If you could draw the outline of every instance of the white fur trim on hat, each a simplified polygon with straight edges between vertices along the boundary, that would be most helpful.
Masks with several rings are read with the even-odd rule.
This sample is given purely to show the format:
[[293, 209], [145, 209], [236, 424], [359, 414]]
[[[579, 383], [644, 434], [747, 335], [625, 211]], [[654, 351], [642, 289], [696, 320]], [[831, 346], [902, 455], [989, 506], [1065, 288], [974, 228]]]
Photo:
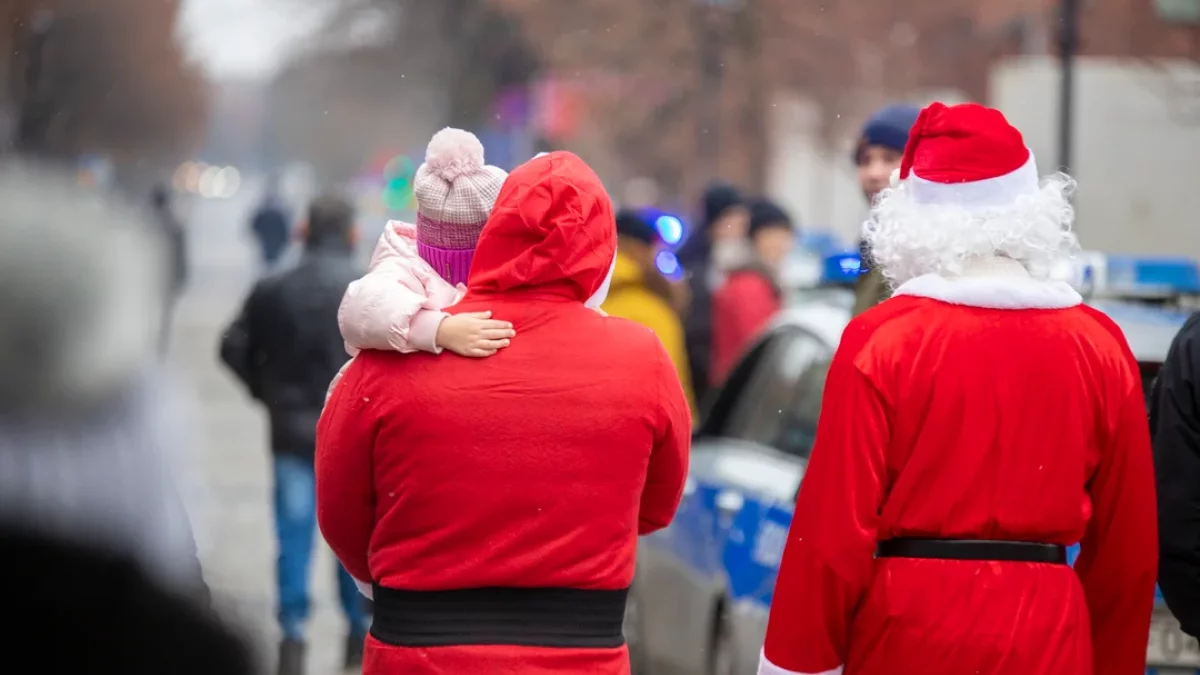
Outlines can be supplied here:
[[606, 301], [608, 293], [610, 289], [612, 279], [614, 275], [616, 263], [616, 257], [615, 254], [611, 263], [605, 278], [601, 285], [593, 295], [585, 302], [585, 306], [592, 309], [598, 308]]
[[1030, 153], [1029, 158], [1024, 164], [1012, 172], [996, 177], [977, 181], [960, 183], [941, 183], [923, 179], [914, 172], [906, 182], [914, 203], [930, 205], [951, 205], [970, 210], [989, 208], [1011, 204], [1021, 197], [1035, 194], [1039, 189], [1039, 175], [1034, 155]]

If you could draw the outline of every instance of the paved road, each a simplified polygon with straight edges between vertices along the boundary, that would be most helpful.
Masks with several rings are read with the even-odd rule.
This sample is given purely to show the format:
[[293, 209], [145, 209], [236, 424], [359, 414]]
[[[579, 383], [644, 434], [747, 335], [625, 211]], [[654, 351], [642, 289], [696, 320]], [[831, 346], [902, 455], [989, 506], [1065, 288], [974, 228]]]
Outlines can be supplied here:
[[[189, 398], [191, 415], [186, 456], [188, 475], [195, 493], [193, 512], [205, 575], [223, 609], [253, 636], [267, 665], [273, 669], [278, 632], [275, 623], [274, 559], [276, 555], [271, 516], [269, 458], [265, 442], [265, 421], [261, 412], [246, 398], [233, 379], [217, 364], [216, 347], [220, 331], [236, 310], [254, 275], [255, 261], [249, 242], [241, 237], [254, 197], [252, 190], [233, 200], [180, 204], [188, 214], [193, 274], [188, 292], [180, 304], [174, 328], [171, 364]], [[322, 675], [340, 672], [341, 652], [346, 628], [337, 606], [332, 556], [321, 542], [321, 552], [313, 571], [313, 614], [309, 629], [309, 674]]]

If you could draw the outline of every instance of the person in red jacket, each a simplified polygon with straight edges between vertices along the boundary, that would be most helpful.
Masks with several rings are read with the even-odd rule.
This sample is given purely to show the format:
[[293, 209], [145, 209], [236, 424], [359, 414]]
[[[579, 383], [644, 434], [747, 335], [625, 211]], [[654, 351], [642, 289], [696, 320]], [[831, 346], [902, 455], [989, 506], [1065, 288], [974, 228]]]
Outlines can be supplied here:
[[765, 199], [759, 199], [750, 204], [750, 221], [744, 263], [730, 271], [725, 282], [712, 297], [713, 337], [710, 377], [713, 386], [722, 383], [736, 363], [781, 308], [783, 295], [778, 283], [779, 270], [795, 243], [795, 232], [791, 219], [781, 207]]
[[554, 151], [517, 167], [505, 182], [476, 247], [466, 295], [450, 312], [490, 311], [515, 326], [517, 336], [506, 349], [483, 361], [448, 355], [362, 351], [336, 386], [319, 422], [316, 464], [319, 525], [327, 541], [353, 577], [371, 586], [375, 613], [363, 660], [366, 675], [589, 673], [626, 675], [630, 666], [621, 631], [626, 594], [633, 577], [637, 537], [667, 526], [676, 512], [686, 479], [691, 425], [688, 405], [673, 363], [654, 333], [634, 323], [588, 309], [604, 296], [617, 250], [613, 207], [598, 177], [574, 154]]
[[[920, 113], [892, 188], [884, 191], [864, 229], [875, 262], [896, 288], [894, 296], [858, 315], [845, 330], [827, 377], [817, 434], [776, 582], [759, 674], [764, 675], [831, 674], [862, 675], [1143, 675], [1157, 563], [1154, 477], [1145, 405], [1137, 364], [1119, 327], [1050, 272], [1077, 248], [1070, 197], [1074, 181], [1061, 174], [1042, 181], [1020, 133], [998, 111], [971, 103], [952, 107], [935, 102]], [[1074, 569], [1067, 565], [1065, 547], [1079, 542], [1082, 550]]]

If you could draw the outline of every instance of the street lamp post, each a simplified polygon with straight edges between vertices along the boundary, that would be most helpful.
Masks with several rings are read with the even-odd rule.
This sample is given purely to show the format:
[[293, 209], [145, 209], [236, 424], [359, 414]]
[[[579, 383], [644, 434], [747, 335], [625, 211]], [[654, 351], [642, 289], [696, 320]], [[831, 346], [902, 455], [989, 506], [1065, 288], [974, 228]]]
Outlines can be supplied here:
[[719, 176], [721, 149], [720, 145], [721, 109], [721, 98], [724, 80], [724, 65], [723, 32], [717, 24], [719, 19], [725, 18], [724, 13], [736, 9], [744, 0], [695, 0], [696, 33], [700, 57], [700, 79], [701, 113], [697, 139], [701, 162], [710, 180]]
[[1058, 133], [1058, 159], [1059, 169], [1065, 172], [1071, 172], [1073, 146], [1072, 142], [1075, 77], [1075, 58], [1079, 42], [1080, 0], [1061, 0], [1059, 23], [1060, 79]]
[[18, 111], [16, 147], [20, 152], [36, 152], [41, 150], [45, 140], [45, 132], [49, 123], [46, 110], [43, 84], [47, 46], [55, 21], [54, 15], [48, 11], [39, 11], [31, 22], [21, 96], [18, 102]]

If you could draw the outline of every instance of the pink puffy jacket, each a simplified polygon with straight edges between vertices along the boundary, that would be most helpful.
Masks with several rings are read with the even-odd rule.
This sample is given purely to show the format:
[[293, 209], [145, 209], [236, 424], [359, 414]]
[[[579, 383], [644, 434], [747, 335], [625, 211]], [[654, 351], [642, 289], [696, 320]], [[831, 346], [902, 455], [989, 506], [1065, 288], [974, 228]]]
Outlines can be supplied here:
[[[415, 226], [401, 221], [389, 221], [374, 250], [367, 274], [349, 286], [339, 308], [338, 322], [348, 353], [353, 356], [363, 349], [387, 350], [408, 353], [419, 351], [441, 353], [435, 339], [441, 322], [447, 315], [443, 310], [461, 299], [466, 290], [465, 285], [452, 286], [441, 277], [418, 255]], [[347, 367], [348, 361], [332, 381], [329, 389], [331, 393]]]
[[417, 253], [415, 225], [398, 221], [389, 221], [375, 248], [367, 274], [349, 286], [340, 306], [338, 315], [339, 327], [351, 356], [363, 349], [391, 350], [406, 353], [417, 351], [440, 352], [435, 342], [438, 327], [447, 314], [442, 310], [462, 299], [466, 286], [454, 287], [444, 280]]

